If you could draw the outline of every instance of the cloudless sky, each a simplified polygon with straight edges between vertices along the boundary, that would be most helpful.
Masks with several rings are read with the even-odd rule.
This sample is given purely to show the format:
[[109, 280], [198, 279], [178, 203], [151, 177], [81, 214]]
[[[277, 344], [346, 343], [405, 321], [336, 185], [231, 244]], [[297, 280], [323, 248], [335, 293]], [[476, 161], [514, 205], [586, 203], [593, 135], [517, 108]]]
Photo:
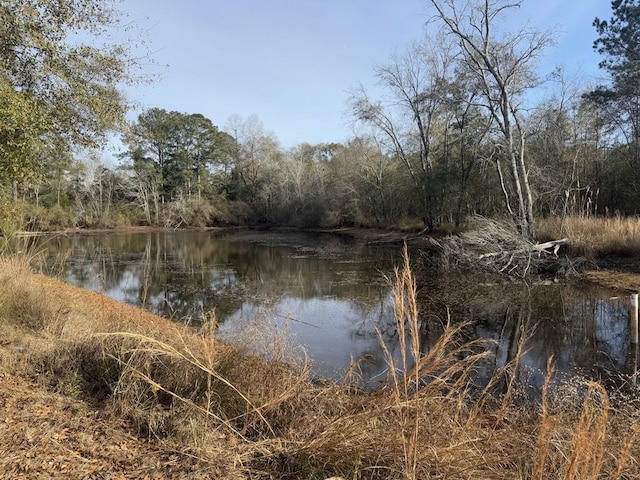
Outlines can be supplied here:
[[[300, 143], [343, 142], [353, 135], [346, 109], [347, 92], [361, 84], [368, 88], [375, 86], [374, 67], [387, 62], [393, 52], [403, 52], [411, 41], [422, 39], [425, 23], [434, 15], [428, 0], [182, 0], [123, 0], [121, 7], [141, 29], [157, 66], [149, 68], [149, 72], [158, 74], [154, 84], [137, 86], [128, 90], [130, 96], [142, 109], [156, 107], [188, 113], [202, 113], [222, 130], [230, 116], [238, 115], [244, 118], [254, 114], [261, 120], [266, 130], [273, 133], [284, 149], [290, 148]], [[526, 22], [535, 29], [544, 30], [552, 28], [557, 30], [557, 44], [548, 50], [541, 65], [542, 73], [551, 71], [556, 64], [564, 64], [568, 73], [577, 74], [586, 80], [598, 74], [597, 63], [602, 59], [591, 49], [597, 33], [592, 25], [593, 18], [610, 19], [611, 11], [609, 0], [524, 0], [522, 8], [509, 14], [515, 30]], [[133, 121], [139, 110], [131, 115]]]

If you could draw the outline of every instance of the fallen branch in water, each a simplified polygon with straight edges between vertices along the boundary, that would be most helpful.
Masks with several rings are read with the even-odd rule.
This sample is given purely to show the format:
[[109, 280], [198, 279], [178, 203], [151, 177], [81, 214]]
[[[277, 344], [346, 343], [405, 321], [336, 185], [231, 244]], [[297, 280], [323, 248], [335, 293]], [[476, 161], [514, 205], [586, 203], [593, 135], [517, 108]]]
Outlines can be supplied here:
[[450, 236], [440, 240], [432, 239], [431, 242], [438, 252], [438, 262], [444, 270], [470, 270], [491, 271], [524, 277], [529, 274], [556, 268], [562, 263], [558, 253], [562, 245], [568, 242], [567, 238], [540, 243], [535, 243], [518, 233], [512, 225], [476, 216], [471, 221], [473, 229], [458, 236]]
[[[542, 253], [552, 254], [556, 256], [561, 245], [569, 241], [567, 238], [563, 238], [563, 239], [536, 244], [532, 244], [531, 247], [510, 252], [499, 251], [483, 254], [478, 257], [481, 259], [500, 255], [504, 255], [505, 253], [515, 255], [519, 253], [535, 252]], [[551, 252], [547, 251], [550, 249], [554, 250]]]

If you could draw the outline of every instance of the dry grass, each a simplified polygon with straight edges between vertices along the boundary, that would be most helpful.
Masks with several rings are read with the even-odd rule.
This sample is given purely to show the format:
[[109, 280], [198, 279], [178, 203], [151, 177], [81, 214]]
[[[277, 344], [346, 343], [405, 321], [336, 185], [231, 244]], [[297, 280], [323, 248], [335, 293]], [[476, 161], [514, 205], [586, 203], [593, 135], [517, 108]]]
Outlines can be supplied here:
[[553, 217], [540, 220], [537, 226], [538, 237], [544, 240], [549, 239], [568, 238], [571, 254], [582, 256], [590, 260], [606, 255], [640, 256], [640, 217], [625, 217], [617, 215], [611, 217], [588, 217], [584, 216], [568, 217]]
[[[322, 479], [336, 475], [346, 479], [559, 479], [640, 478], [639, 414], [631, 404], [611, 401], [602, 385], [576, 383], [563, 389], [550, 389], [552, 374], [548, 376], [541, 406], [523, 406], [514, 401], [516, 385], [506, 380], [507, 390], [497, 397], [488, 389], [478, 392], [472, 381], [474, 368], [489, 355], [483, 343], [462, 341], [461, 326], [450, 322], [436, 345], [425, 351], [420, 341], [420, 318], [415, 299], [415, 281], [407, 260], [392, 280], [396, 302], [396, 318], [401, 347], [398, 353], [385, 346], [390, 374], [383, 387], [366, 394], [350, 387], [311, 381], [304, 363], [295, 367], [281, 354], [266, 360], [249, 349], [234, 347], [215, 340], [215, 319], [199, 332], [30, 272], [26, 264], [12, 260], [0, 261], [0, 326], [2, 333], [0, 373], [28, 375], [67, 398], [88, 402], [99, 415], [126, 420], [139, 436], [160, 449], [178, 454], [172, 469], [184, 463], [192, 473], [194, 460], [218, 473], [215, 478], [261, 478]], [[519, 358], [501, 374], [510, 380]], [[10, 448], [0, 429], [0, 452]], [[57, 424], [50, 422], [46, 427], [51, 434]], [[13, 415], [5, 403], [5, 419]], [[270, 350], [264, 344], [255, 350]]]

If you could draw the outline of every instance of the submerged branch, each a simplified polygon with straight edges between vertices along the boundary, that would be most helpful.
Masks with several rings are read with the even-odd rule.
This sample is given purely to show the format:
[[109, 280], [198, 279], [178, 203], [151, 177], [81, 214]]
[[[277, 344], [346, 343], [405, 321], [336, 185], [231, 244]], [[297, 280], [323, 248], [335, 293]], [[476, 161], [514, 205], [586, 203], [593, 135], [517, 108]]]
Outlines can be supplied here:
[[440, 267], [447, 271], [458, 270], [493, 271], [521, 277], [545, 271], [558, 271], [562, 266], [564, 262], [558, 255], [561, 246], [569, 240], [565, 238], [541, 243], [535, 243], [524, 236], [519, 234], [514, 226], [477, 216], [472, 219], [472, 229], [458, 236], [451, 236], [438, 240], [434, 239], [430, 240], [439, 254], [437, 258]]

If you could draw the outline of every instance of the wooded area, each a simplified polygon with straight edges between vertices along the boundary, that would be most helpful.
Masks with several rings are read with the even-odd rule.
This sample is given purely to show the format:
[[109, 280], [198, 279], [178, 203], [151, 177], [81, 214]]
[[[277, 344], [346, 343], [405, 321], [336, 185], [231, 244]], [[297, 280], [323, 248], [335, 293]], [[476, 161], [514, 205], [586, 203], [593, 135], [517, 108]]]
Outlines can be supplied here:
[[[374, 99], [364, 86], [352, 92], [348, 105], [357, 135], [346, 142], [315, 145], [304, 143], [285, 151], [257, 117], [231, 117], [222, 128], [201, 114], [149, 108], [130, 124], [124, 120], [129, 107], [119, 88], [124, 84], [146, 80], [133, 72], [136, 61], [124, 45], [77, 44], [69, 39], [80, 32], [96, 40], [104, 29], [120, 24], [121, 18], [112, 1], [67, 0], [59, 2], [0, 0], [0, 17], [0, 219], [31, 230], [138, 225], [173, 227], [254, 224], [308, 227], [362, 226], [450, 231], [474, 215], [511, 219], [524, 237], [533, 238], [535, 216], [638, 214], [640, 203], [637, 172], [640, 161], [640, 1], [613, 0], [611, 20], [593, 20], [597, 39], [593, 46], [602, 56], [600, 68], [610, 81], [601, 85], [581, 84], [557, 71], [546, 79], [536, 65], [552, 42], [554, 31], [504, 30], [505, 19], [518, 3], [482, 0], [430, 0], [436, 13], [425, 36], [375, 70], [386, 95]], [[114, 166], [101, 163], [97, 150], [112, 132], [120, 132], [127, 148]]]

